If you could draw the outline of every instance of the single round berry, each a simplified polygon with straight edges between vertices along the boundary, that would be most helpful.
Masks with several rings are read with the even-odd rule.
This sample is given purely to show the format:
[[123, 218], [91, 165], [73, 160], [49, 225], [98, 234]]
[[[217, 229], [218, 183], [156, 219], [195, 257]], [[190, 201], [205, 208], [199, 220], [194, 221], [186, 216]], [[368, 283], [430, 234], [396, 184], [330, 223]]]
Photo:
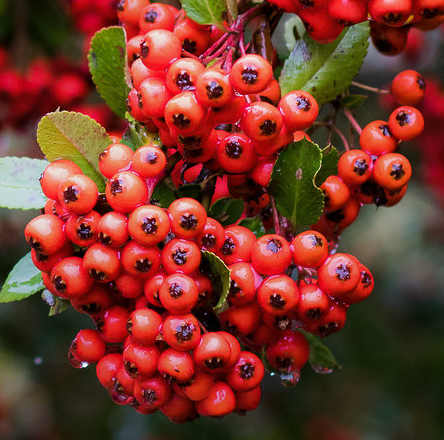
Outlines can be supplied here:
[[263, 275], [273, 275], [285, 272], [292, 261], [292, 254], [288, 242], [281, 236], [274, 234], [261, 236], [252, 247], [251, 256], [251, 261], [253, 266], [256, 271]]
[[257, 300], [261, 308], [268, 313], [275, 315], [282, 315], [293, 309], [297, 304], [299, 300], [299, 291], [295, 282], [289, 277], [285, 275], [274, 275], [265, 279], [257, 291]]
[[293, 257], [295, 264], [303, 267], [314, 268], [320, 267], [328, 257], [328, 243], [324, 235], [316, 231], [310, 230], [299, 234], [294, 238], [292, 243], [293, 253]]

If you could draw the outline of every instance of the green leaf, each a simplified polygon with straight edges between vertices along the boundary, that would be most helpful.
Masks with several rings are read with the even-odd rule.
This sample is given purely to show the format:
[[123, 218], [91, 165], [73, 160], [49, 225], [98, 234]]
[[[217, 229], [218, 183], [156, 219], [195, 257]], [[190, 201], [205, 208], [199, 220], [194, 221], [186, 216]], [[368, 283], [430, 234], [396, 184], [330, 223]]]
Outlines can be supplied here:
[[220, 258], [212, 252], [202, 251], [202, 258], [201, 269], [204, 273], [209, 275], [212, 280], [215, 293], [218, 298], [218, 302], [212, 309], [217, 313], [222, 313], [226, 308], [231, 283], [230, 274], [230, 270]]
[[41, 273], [34, 265], [31, 258], [31, 253], [28, 253], [17, 263], [9, 274], [0, 291], [0, 303], [4, 303], [23, 300], [40, 291], [44, 288], [44, 286]]
[[88, 56], [90, 73], [99, 93], [108, 105], [119, 117], [124, 118], [127, 110], [127, 99], [130, 88], [130, 84], [126, 46], [126, 33], [122, 26], [112, 26], [98, 31], [92, 39]]
[[309, 362], [312, 368], [316, 373], [323, 374], [327, 374], [331, 373], [336, 370], [340, 370], [342, 368], [329, 348], [317, 337], [310, 333], [303, 330], [300, 330], [304, 335], [307, 339], [310, 345], [310, 349]]
[[322, 150], [322, 163], [321, 168], [316, 177], [316, 183], [319, 187], [330, 175], [337, 175], [337, 166], [339, 158], [339, 154], [336, 148], [332, 145], [329, 145]]
[[182, 0], [182, 7], [185, 11], [187, 16], [192, 20], [203, 25], [215, 25], [222, 28], [223, 18], [224, 13], [227, 11], [225, 1], [223, 0]]
[[44, 116], [39, 123], [37, 131], [37, 141], [42, 151], [50, 162], [59, 159], [67, 159], [73, 161], [81, 168], [84, 173], [96, 182], [100, 191], [104, 191], [105, 187], [105, 182], [99, 171], [98, 164], [98, 160], [99, 154], [109, 146], [111, 142], [104, 128], [90, 117], [77, 112], [57, 111]]
[[347, 88], [360, 69], [368, 49], [369, 27], [367, 21], [359, 24], [346, 28], [334, 42], [327, 44], [317, 43], [307, 35], [297, 42], [290, 56], [286, 61], [279, 80], [283, 94], [300, 89], [310, 92], [320, 104], [333, 100]]
[[295, 46], [297, 41], [303, 37], [305, 33], [305, 27], [302, 21], [298, 15], [290, 13], [284, 13], [281, 18], [276, 28], [273, 33], [272, 38], [273, 47], [275, 48], [280, 59], [285, 59], [288, 57]]
[[123, 143], [131, 148], [135, 151], [143, 145], [150, 144], [150, 143], [161, 146], [160, 140], [158, 135], [154, 133], [147, 132], [144, 126], [136, 121], [129, 113], [126, 113], [126, 116], [129, 122], [126, 130], [123, 135], [122, 139], [122, 143]]
[[163, 208], [168, 208], [171, 203], [176, 199], [175, 193], [169, 184], [164, 180], [159, 182], [154, 189], [151, 199], [151, 203], [159, 206]]
[[349, 108], [349, 109], [353, 109], [359, 107], [368, 99], [368, 95], [356, 94], [352, 94], [347, 96], [346, 96], [341, 99], [341, 106]]
[[208, 213], [210, 217], [214, 218], [220, 222], [224, 226], [230, 225], [235, 223], [241, 216], [244, 211], [244, 204], [243, 200], [230, 198], [221, 198], [211, 205]]
[[313, 224], [319, 219], [323, 211], [324, 205], [324, 197], [323, 193], [314, 183], [317, 174], [321, 168], [322, 158], [322, 153], [319, 146], [303, 138], [301, 141], [291, 143], [286, 149], [281, 152], [274, 167], [269, 188], [270, 193], [275, 199], [277, 208], [280, 214], [287, 218], [294, 226], [305, 226]]
[[262, 221], [259, 216], [255, 216], [257, 217], [251, 217], [245, 218], [239, 222], [239, 225], [247, 228], [251, 230], [256, 236], [258, 238], [266, 234], [266, 230], [265, 229]]
[[45, 289], [41, 295], [42, 299], [50, 306], [48, 316], [51, 317], [62, 313], [67, 310], [71, 306], [70, 302], [61, 298], [54, 296], [49, 290]]
[[197, 184], [184, 184], [179, 187], [177, 191], [177, 198], [186, 197], [194, 198], [195, 199], [199, 201], [202, 195], [202, 190], [201, 185]]
[[20, 158], [16, 157], [2, 157], [0, 160], [0, 174], [1, 178], [0, 185], [0, 207], [25, 210], [30, 209], [39, 209], [43, 207], [47, 199], [42, 192], [39, 181], [40, 176], [48, 164], [46, 160], [32, 159], [24, 157]]

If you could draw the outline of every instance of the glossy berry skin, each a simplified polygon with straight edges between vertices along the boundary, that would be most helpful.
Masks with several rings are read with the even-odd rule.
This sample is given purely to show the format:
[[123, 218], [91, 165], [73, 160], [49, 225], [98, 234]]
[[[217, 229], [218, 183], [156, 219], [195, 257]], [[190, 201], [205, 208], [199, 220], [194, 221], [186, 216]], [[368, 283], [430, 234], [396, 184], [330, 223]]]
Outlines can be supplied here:
[[158, 372], [165, 377], [174, 379], [178, 382], [186, 382], [193, 378], [195, 368], [192, 356], [189, 353], [168, 348], [161, 353], [158, 364]]
[[197, 403], [196, 408], [199, 414], [203, 416], [207, 416], [220, 417], [231, 413], [236, 408], [236, 400], [234, 392], [229, 385], [221, 381], [219, 382], [215, 382], [211, 388], [207, 397], [203, 400]]
[[149, 346], [139, 345], [132, 342], [125, 346], [123, 353], [123, 357], [124, 367], [126, 371], [131, 377], [136, 378], [147, 377], [145, 378], [151, 377], [156, 373], [157, 365], [160, 355], [160, 351], [155, 345]]
[[139, 18], [142, 10], [145, 7], [149, 4], [149, 0], [120, 0], [117, 5], [117, 13], [119, 20], [127, 25], [137, 26], [139, 22]]
[[230, 226], [225, 229], [225, 235], [223, 244], [220, 249], [221, 257], [225, 262], [227, 264], [233, 264], [237, 262], [249, 261], [251, 257], [251, 251], [256, 239], [256, 238], [252, 231], [242, 226]]
[[311, 126], [318, 116], [319, 110], [318, 104], [314, 97], [309, 92], [298, 90], [296, 91], [291, 91], [282, 97], [279, 103], [279, 109], [283, 117], [284, 122], [290, 133], [296, 130], [303, 130]]
[[226, 368], [229, 369], [233, 367], [239, 359], [241, 351], [241, 347], [239, 342], [237, 338], [230, 333], [225, 331], [219, 331], [218, 334], [223, 336], [228, 343], [230, 347], [230, 357], [228, 361], [227, 366]]
[[320, 232], [309, 230], [299, 234], [294, 238], [292, 243], [293, 253], [293, 259], [296, 264], [303, 267], [314, 268], [320, 267], [328, 257], [328, 243], [325, 237]]
[[163, 377], [156, 376], [148, 379], [137, 380], [134, 385], [134, 396], [143, 407], [152, 411], [164, 405], [169, 399], [171, 395], [171, 387]]
[[196, 200], [189, 198], [183, 198], [175, 200], [169, 207], [168, 210], [170, 216], [172, 232], [179, 238], [190, 239], [196, 237], [203, 231], [207, 218], [206, 212], [203, 206]]
[[260, 384], [264, 376], [265, 370], [262, 362], [259, 357], [252, 353], [247, 351], [242, 351], [237, 362], [230, 372], [228, 373], [226, 378], [227, 382], [234, 391], [246, 391], [256, 387]]
[[152, 309], [144, 309], [135, 310], [129, 317], [127, 324], [127, 329], [136, 343], [147, 346], [154, 344], [155, 340], [159, 333], [162, 323], [162, 319], [160, 315]]
[[77, 257], [69, 257], [62, 260], [53, 267], [50, 277], [53, 288], [61, 297], [72, 298], [86, 294], [91, 288], [93, 284], [93, 280], [89, 276], [87, 271], [83, 266], [83, 262], [81, 258]]
[[99, 381], [104, 388], [109, 389], [114, 385], [115, 377], [118, 370], [123, 366], [122, 355], [118, 353], [111, 353], [104, 356], [99, 360], [96, 366], [96, 374]]
[[375, 161], [373, 174], [376, 183], [389, 190], [400, 190], [410, 180], [412, 173], [411, 165], [408, 159], [404, 156], [398, 153], [391, 153], [380, 157]]
[[295, 282], [289, 277], [283, 274], [271, 276], [265, 279], [257, 291], [257, 300], [261, 308], [268, 313], [275, 315], [280, 315], [285, 314], [296, 306], [299, 300], [299, 291]]
[[172, 63], [168, 70], [166, 77], [166, 84], [171, 93], [176, 94], [189, 90], [195, 90], [197, 86], [197, 82], [200, 75], [204, 72], [205, 68], [201, 62], [193, 58], [181, 58]]
[[102, 337], [107, 343], [118, 343], [123, 342], [128, 335], [127, 328], [126, 329], [128, 318], [128, 312], [125, 307], [117, 306], [112, 306], [104, 312], [103, 317], [99, 322], [98, 327]]
[[26, 226], [24, 231], [25, 239], [36, 252], [47, 255], [50, 255], [55, 253], [64, 247], [66, 243], [66, 237], [64, 231], [64, 225], [62, 221], [54, 215], [48, 214], [43, 214], [32, 219]]
[[364, 127], [360, 136], [360, 144], [362, 149], [370, 155], [374, 155], [378, 156], [386, 153], [390, 153], [395, 151], [397, 147], [397, 141], [392, 133], [388, 123], [380, 120], [376, 120], [371, 122]]
[[121, 253], [121, 263], [124, 269], [129, 273], [136, 276], [142, 277], [143, 279], [147, 279], [154, 275], [158, 270], [160, 263], [160, 253], [157, 247], [145, 247], [131, 240], [123, 249]]
[[351, 194], [348, 186], [344, 183], [340, 177], [334, 175], [330, 175], [321, 186], [321, 188], [324, 192], [325, 196], [325, 209], [328, 211], [335, 211], [338, 209], [342, 208], [349, 199]]
[[35, 249], [31, 249], [31, 256], [33, 263], [40, 271], [49, 273], [55, 265], [63, 259], [72, 256], [73, 252], [71, 244], [66, 244], [64, 247], [55, 253], [50, 255], [46, 255], [35, 251]]
[[280, 86], [278, 81], [274, 79], [272, 79], [266, 88], [260, 92], [259, 97], [261, 101], [264, 101], [274, 105], [277, 105], [281, 97], [281, 91]]
[[212, 107], [220, 107], [228, 104], [232, 97], [232, 87], [228, 76], [223, 72], [216, 69], [208, 69], [208, 70], [201, 72], [196, 83], [196, 96], [198, 100], [203, 106]]
[[178, 423], [183, 423], [194, 420], [197, 416], [197, 414], [193, 403], [191, 400], [176, 393], [168, 400], [168, 402], [161, 407], [160, 410], [171, 422]]
[[357, 286], [360, 277], [359, 268], [360, 263], [356, 258], [351, 255], [342, 253], [338, 253], [329, 257], [318, 270], [318, 282], [320, 289], [329, 295], [335, 297], [341, 297], [352, 290]]
[[82, 174], [78, 174], [68, 177], [67, 179], [60, 183], [58, 190], [58, 201], [71, 212], [78, 214], [85, 214], [91, 211], [96, 204], [98, 196], [98, 191], [97, 186], [93, 180]]
[[395, 138], [404, 141], [412, 140], [413, 139], [421, 134], [424, 128], [424, 119], [422, 113], [414, 107], [407, 106], [398, 107], [389, 117], [389, 124], [390, 130]]
[[224, 229], [222, 225], [216, 220], [208, 216], [201, 234], [197, 238], [198, 245], [202, 248], [208, 251], [215, 252], [219, 250], [223, 243], [224, 239]]
[[367, 2], [360, 0], [332, 0], [328, 2], [328, 13], [340, 24], [349, 26], [350, 25], [356, 24], [367, 20]]
[[353, 149], [342, 154], [338, 162], [338, 176], [348, 185], [358, 185], [362, 184], [368, 180], [372, 173], [372, 161], [370, 156], [362, 150], [357, 149]]
[[160, 288], [165, 280], [166, 275], [162, 274], [157, 274], [150, 278], [145, 281], [144, 288], [144, 294], [149, 303], [154, 306], [159, 307], [163, 307], [159, 299], [159, 292]]
[[424, 77], [414, 70], [404, 70], [396, 75], [391, 84], [391, 93], [398, 104], [403, 105], [415, 106], [423, 100], [426, 85]]
[[413, 5], [411, 0], [403, 0], [399, 1], [395, 0], [369, 0], [368, 7], [370, 14], [375, 21], [380, 22], [392, 27], [402, 26], [407, 20], [412, 11]]
[[312, 283], [313, 284], [304, 285], [300, 286], [300, 299], [297, 308], [297, 313], [299, 317], [303, 322], [307, 321], [316, 320], [320, 318], [326, 314], [330, 306], [330, 302], [328, 297], [317, 285]]
[[168, 90], [164, 79], [156, 77], [148, 77], [142, 81], [139, 88], [138, 103], [140, 110], [143, 115], [143, 119], [156, 118], [163, 117], [164, 112], [167, 102], [171, 98], [171, 94]]
[[311, 8], [302, 8], [299, 14], [306, 28], [308, 33], [312, 39], [323, 44], [330, 43], [336, 39], [342, 31], [344, 26], [341, 24], [331, 16], [329, 14], [327, 8], [321, 8], [318, 10], [314, 10]]
[[169, 241], [162, 251], [161, 258], [162, 256], [162, 264], [166, 272], [170, 274], [173, 273], [179, 273], [190, 274], [194, 272], [199, 268], [201, 261], [201, 255], [200, 250], [194, 242], [181, 239], [174, 239]]
[[71, 215], [66, 223], [65, 230], [67, 238], [73, 243], [81, 247], [87, 247], [93, 244], [97, 241], [97, 229], [101, 216], [96, 211], [92, 211], [83, 216]]
[[112, 288], [116, 293], [120, 295], [124, 298], [133, 299], [139, 298], [142, 294], [143, 290], [143, 280], [133, 275], [124, 272], [119, 275], [112, 283]]
[[271, 343], [266, 352], [267, 359], [272, 367], [278, 371], [283, 372], [297, 372], [307, 363], [310, 350], [309, 345], [305, 337], [300, 332], [288, 330], [281, 333], [277, 339]]
[[259, 406], [261, 399], [262, 395], [262, 391], [260, 386], [259, 386], [247, 391], [237, 392], [235, 393], [236, 401], [236, 411], [242, 414], [246, 412], [255, 410]]
[[132, 169], [138, 173], [141, 177], [146, 178], [150, 178], [158, 176], [163, 172], [166, 166], [167, 160], [165, 155], [161, 149], [155, 146], [150, 145], [146, 145], [137, 149], [134, 155], [132, 163]]
[[253, 246], [251, 252], [251, 261], [254, 268], [257, 272], [263, 275], [273, 275], [285, 272], [292, 261], [292, 254], [288, 242], [282, 237], [276, 234], [268, 234], [259, 238]]
[[250, 138], [242, 133], [237, 134], [233, 134], [226, 137], [218, 144], [216, 152], [217, 161], [225, 172], [237, 174], [248, 172], [253, 168], [256, 162], [256, 155], [253, 144]]
[[216, 372], [220, 371], [228, 366], [230, 362], [231, 350], [230, 345], [225, 337], [219, 333], [212, 332], [208, 333], [204, 333], [201, 338], [199, 344], [195, 349], [193, 355], [196, 366], [210, 372]]
[[136, 35], [136, 36], [132, 38], [127, 41], [127, 50], [128, 60], [130, 64], [133, 64], [136, 60], [140, 59], [141, 45], [144, 40], [143, 39], [143, 35]]
[[140, 16], [139, 25], [140, 32], [144, 34], [152, 30], [157, 29], [164, 29], [172, 31], [174, 27], [174, 23], [176, 16], [172, 9], [168, 8], [166, 5], [160, 4], [151, 4], [142, 9]]
[[128, 231], [130, 236], [140, 244], [146, 246], [153, 246], [163, 241], [166, 237], [170, 229], [170, 221], [165, 210], [155, 205], [144, 205], [135, 209], [130, 215], [128, 221]]
[[127, 242], [129, 237], [128, 232], [127, 219], [125, 215], [113, 211], [104, 215], [100, 220], [97, 226], [97, 233], [99, 242], [105, 245], [115, 248], [119, 248]]
[[195, 374], [190, 383], [182, 385], [180, 389], [185, 395], [189, 399], [196, 402], [205, 399], [208, 395], [213, 384], [215, 380], [213, 375], [199, 370]]
[[193, 279], [186, 275], [182, 274], [173, 274], [166, 277], [166, 278], [159, 291], [159, 299], [163, 306], [172, 314], [184, 314], [190, 312], [192, 308], [197, 304], [199, 294], [197, 287]]
[[40, 183], [44, 194], [49, 198], [56, 201], [58, 198], [58, 185], [66, 180], [67, 178], [77, 174], [82, 174], [81, 168], [76, 164], [68, 160], [60, 159], [49, 164], [45, 169], [40, 179]]
[[110, 178], [118, 172], [122, 170], [127, 170], [134, 155], [133, 150], [126, 145], [122, 144], [112, 144], [99, 155], [99, 167], [100, 171], [105, 177]]
[[241, 126], [244, 132], [252, 139], [259, 142], [270, 141], [278, 136], [281, 130], [283, 123], [283, 119], [279, 110], [274, 105], [260, 101], [249, 104], [244, 110], [241, 121]]
[[254, 301], [256, 294], [256, 278], [253, 267], [250, 263], [240, 262], [229, 266], [230, 270], [231, 281], [229, 295], [229, 303], [236, 306], [241, 306]]
[[133, 397], [134, 384], [135, 382], [134, 378], [127, 373], [126, 369], [122, 366], [116, 373], [115, 377], [115, 381], [112, 389], [110, 394], [112, 401], [118, 405], [127, 405], [132, 401]]
[[172, 60], [179, 58], [182, 50], [181, 43], [174, 33], [170, 31], [162, 29], [155, 29], [147, 33], [144, 38], [144, 42], [141, 47], [141, 56], [142, 60], [146, 66], [155, 70], [161, 70], [166, 68]]
[[113, 210], [122, 213], [128, 213], [132, 211], [137, 207], [145, 203], [148, 196], [147, 188], [145, 182], [135, 173], [128, 171], [124, 171], [116, 174], [107, 182], [106, 189], [106, 199]]
[[84, 313], [94, 317], [100, 315], [108, 308], [112, 305], [112, 300], [109, 293], [107, 289], [99, 285], [92, 288], [88, 293], [79, 297], [72, 298], [71, 301], [73, 308], [81, 313]]
[[326, 337], [340, 330], [344, 327], [346, 321], [346, 317], [347, 311], [345, 307], [341, 305], [337, 304], [333, 302], [330, 306], [329, 310], [326, 315], [317, 322], [307, 328], [311, 332], [321, 337]]
[[194, 349], [199, 344], [201, 337], [201, 332], [198, 320], [191, 314], [185, 315], [170, 315], [164, 320], [162, 328], [162, 334], [165, 341], [171, 348], [181, 351], [189, 351]]
[[359, 269], [360, 271], [360, 280], [357, 286], [354, 290], [347, 294], [344, 300], [349, 304], [355, 304], [363, 301], [369, 297], [373, 290], [374, 286], [374, 280], [373, 276], [370, 271], [367, 267], [361, 264]]
[[213, 293], [213, 286], [212, 282], [210, 278], [200, 273], [196, 273], [198, 274], [194, 274], [193, 278], [195, 282], [198, 289], [199, 297], [198, 304], [204, 304], [208, 302], [211, 298]]
[[230, 74], [230, 82], [235, 90], [242, 94], [253, 94], [258, 93], [265, 89], [273, 77], [272, 67], [270, 63], [261, 56], [253, 54], [248, 54], [238, 59], [233, 65]]
[[106, 347], [105, 348], [105, 344], [97, 331], [93, 330], [85, 329], [78, 332], [73, 342], [72, 347], [76, 357], [80, 360], [84, 362], [93, 363], [97, 362], [104, 356]]
[[120, 272], [120, 261], [116, 250], [112, 249], [101, 244], [93, 244], [86, 252], [83, 258], [83, 266], [84, 268], [92, 279], [98, 282], [106, 283], [115, 280], [118, 276]]
[[174, 28], [174, 33], [182, 43], [182, 49], [185, 51], [197, 56], [199, 55], [209, 46], [210, 34], [209, 30], [203, 26], [199, 25], [187, 18], [179, 18], [176, 22]]

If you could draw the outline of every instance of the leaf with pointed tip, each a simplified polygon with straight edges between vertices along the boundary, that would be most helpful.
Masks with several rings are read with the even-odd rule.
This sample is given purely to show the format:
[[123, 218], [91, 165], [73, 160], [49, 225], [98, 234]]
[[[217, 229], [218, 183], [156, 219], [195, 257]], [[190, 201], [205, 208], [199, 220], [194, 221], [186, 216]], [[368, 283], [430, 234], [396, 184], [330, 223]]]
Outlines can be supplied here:
[[43, 290], [44, 286], [41, 273], [34, 265], [31, 258], [31, 254], [30, 252], [17, 262], [4, 283], [0, 292], [0, 303], [5, 303], [23, 300], [38, 292]]
[[47, 160], [33, 159], [22, 157], [2, 157], [0, 160], [0, 174], [1, 178], [0, 185], [0, 207], [11, 209], [20, 209], [24, 210], [33, 209], [41, 209], [45, 204], [46, 198], [42, 192], [39, 180], [40, 176], [48, 164]]
[[342, 368], [331, 351], [319, 338], [312, 334], [303, 330], [300, 330], [304, 335], [307, 339], [310, 345], [310, 350], [309, 361], [310, 365], [315, 372], [319, 374], [329, 374], [333, 372]]
[[223, 17], [227, 10], [227, 7], [224, 0], [182, 0], [181, 3], [184, 10], [189, 18], [197, 23], [204, 25], [215, 25], [222, 28], [223, 24]]
[[154, 189], [153, 193], [151, 197], [151, 203], [159, 206], [163, 208], [168, 208], [169, 206], [176, 198], [174, 191], [171, 187], [166, 180], [163, 180], [157, 184]]
[[88, 55], [89, 67], [93, 81], [99, 93], [113, 112], [117, 114], [119, 117], [124, 118], [127, 110], [127, 100], [130, 89], [130, 81], [129, 77], [126, 44], [126, 33], [123, 27], [117, 26], [112, 26], [98, 31], [92, 38]]
[[46, 115], [40, 120], [37, 131], [37, 141], [42, 151], [50, 162], [59, 159], [65, 159], [73, 161], [82, 169], [83, 173], [95, 181], [100, 191], [104, 191], [105, 187], [105, 183], [103, 178], [99, 171], [98, 164], [99, 155], [110, 145], [111, 141], [104, 128], [94, 120], [87, 116], [77, 112], [57, 111]]
[[321, 168], [316, 177], [316, 183], [319, 187], [330, 175], [336, 175], [338, 170], [337, 166], [339, 159], [339, 154], [336, 148], [332, 145], [329, 145], [322, 150], [322, 163]]

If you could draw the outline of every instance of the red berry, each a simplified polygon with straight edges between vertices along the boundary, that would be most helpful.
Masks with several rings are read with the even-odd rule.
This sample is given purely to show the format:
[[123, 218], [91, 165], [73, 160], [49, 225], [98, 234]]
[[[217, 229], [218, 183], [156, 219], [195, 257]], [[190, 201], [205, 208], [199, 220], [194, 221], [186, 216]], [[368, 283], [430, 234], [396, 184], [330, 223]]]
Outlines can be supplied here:
[[54, 215], [47, 214], [43, 214], [32, 219], [26, 226], [24, 231], [25, 239], [35, 251], [41, 254], [50, 255], [55, 253], [63, 248], [66, 243], [66, 239], [63, 221]]
[[203, 400], [197, 403], [196, 408], [199, 414], [203, 416], [209, 416], [218, 417], [226, 415], [234, 411], [236, 404], [236, 399], [233, 390], [225, 382], [219, 381], [221, 382], [215, 382], [211, 388], [207, 397]]
[[40, 179], [40, 183], [42, 188], [43, 193], [49, 198], [55, 200], [58, 198], [57, 193], [58, 187], [60, 183], [64, 182], [67, 178], [77, 174], [82, 174], [80, 167], [73, 162], [68, 160], [61, 159], [53, 162], [48, 165], [45, 169]]
[[85, 214], [91, 211], [96, 204], [98, 196], [98, 191], [97, 186], [93, 180], [82, 174], [77, 174], [69, 177], [61, 182], [58, 188], [58, 201], [70, 211], [77, 214]]
[[291, 91], [282, 97], [279, 103], [279, 109], [282, 114], [285, 125], [290, 132], [297, 130], [303, 130], [311, 126], [318, 116], [319, 110], [318, 104], [314, 97], [310, 93], [301, 90], [297, 91]]
[[260, 92], [266, 88], [273, 77], [273, 73], [271, 64], [261, 56], [253, 54], [248, 54], [238, 59], [233, 65], [230, 74], [230, 80], [233, 87], [239, 92], [243, 94], [252, 94]]
[[390, 153], [392, 154], [387, 154], [380, 157], [375, 161], [373, 175], [376, 183], [389, 190], [399, 190], [409, 181], [412, 174], [412, 169], [410, 163], [406, 157], [397, 153]]
[[197, 236], [202, 232], [207, 220], [206, 212], [203, 206], [196, 200], [189, 198], [182, 198], [176, 200], [169, 206], [168, 210], [171, 220], [171, 228], [173, 233], [179, 238], [191, 239]]
[[78, 332], [73, 342], [72, 347], [76, 357], [80, 360], [84, 362], [92, 363], [97, 362], [104, 356], [105, 352], [105, 344], [97, 331], [93, 330], [85, 329]]
[[273, 275], [285, 272], [292, 261], [292, 254], [288, 242], [281, 236], [274, 234], [261, 236], [252, 247], [251, 256], [251, 261], [253, 266], [256, 271], [263, 275]]
[[162, 327], [162, 334], [165, 341], [171, 348], [181, 351], [189, 351], [194, 349], [199, 344], [201, 337], [201, 333], [198, 320], [191, 314], [185, 315], [170, 315], [165, 320]]
[[400, 140], [407, 141], [413, 139], [421, 134], [424, 128], [424, 119], [422, 113], [414, 107], [405, 106], [399, 107], [389, 116], [389, 124], [390, 130], [394, 137]]
[[160, 330], [162, 323], [162, 317], [156, 312], [149, 309], [140, 309], [134, 311], [130, 316], [127, 325], [128, 330], [135, 342], [148, 346], [154, 344]]
[[167, 276], [159, 291], [159, 299], [162, 304], [170, 313], [177, 314], [182, 314], [190, 312], [192, 308], [197, 304], [199, 294], [197, 287], [193, 279], [186, 275], [182, 274], [174, 274]]
[[328, 256], [328, 243], [325, 237], [317, 231], [310, 230], [301, 233], [296, 236], [292, 242], [293, 252], [293, 257], [295, 264], [303, 267], [314, 268], [321, 266]]
[[93, 284], [93, 280], [89, 276], [87, 271], [83, 266], [83, 260], [78, 257], [69, 257], [62, 260], [54, 266], [51, 272], [51, 283], [55, 292], [57, 292], [60, 296], [70, 298], [77, 297], [86, 294], [91, 288]]
[[414, 70], [404, 70], [396, 75], [391, 84], [391, 91], [396, 102], [402, 105], [408, 105], [413, 106], [418, 104], [423, 99], [426, 85], [425, 82], [424, 77]]
[[122, 144], [112, 144], [99, 155], [99, 167], [100, 171], [105, 177], [110, 178], [114, 176], [119, 171], [128, 169], [134, 155], [134, 153], [132, 149], [126, 145]]
[[289, 277], [285, 275], [276, 275], [266, 278], [260, 286], [257, 292], [257, 301], [263, 310], [274, 315], [280, 315], [285, 314], [296, 306], [299, 300], [299, 291], [295, 282]]
[[166, 237], [170, 229], [170, 221], [164, 209], [154, 205], [145, 205], [135, 209], [129, 216], [128, 227], [129, 235], [136, 241], [145, 246], [153, 246], [163, 241]]

